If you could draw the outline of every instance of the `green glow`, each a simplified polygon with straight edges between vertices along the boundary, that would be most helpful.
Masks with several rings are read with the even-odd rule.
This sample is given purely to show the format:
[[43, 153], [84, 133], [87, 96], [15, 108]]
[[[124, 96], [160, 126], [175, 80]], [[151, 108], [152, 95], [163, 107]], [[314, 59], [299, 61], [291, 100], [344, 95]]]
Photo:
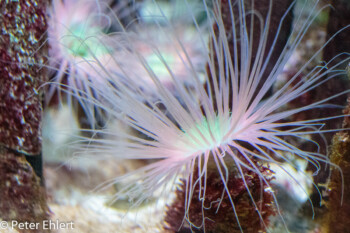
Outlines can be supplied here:
[[162, 58], [158, 55], [157, 54], [153, 54], [147, 57], [146, 59], [147, 63], [151, 68], [156, 75], [160, 77], [166, 76], [170, 74], [169, 73], [165, 65], [162, 60], [163, 59], [166, 64], [171, 68], [175, 60], [174, 56], [171, 55], [173, 54], [167, 53], [169, 54], [163, 53], [161, 54]]
[[220, 117], [215, 117], [213, 120], [209, 121], [205, 118], [200, 122], [202, 123], [197, 124], [193, 127], [186, 130], [183, 130], [185, 135], [183, 139], [185, 140], [187, 144], [191, 145], [192, 148], [197, 151], [200, 150], [206, 150], [214, 148], [223, 144], [224, 137], [227, 133], [230, 127], [230, 123], [229, 118], [225, 120], [218, 118]]
[[84, 24], [74, 24], [70, 29], [68, 33], [62, 39], [64, 46], [68, 49], [68, 53], [76, 57], [89, 58], [94, 57], [91, 55], [97, 56], [97, 57], [101, 55], [108, 54], [109, 50], [100, 42], [97, 36], [104, 33], [98, 28], [94, 27], [89, 28]]

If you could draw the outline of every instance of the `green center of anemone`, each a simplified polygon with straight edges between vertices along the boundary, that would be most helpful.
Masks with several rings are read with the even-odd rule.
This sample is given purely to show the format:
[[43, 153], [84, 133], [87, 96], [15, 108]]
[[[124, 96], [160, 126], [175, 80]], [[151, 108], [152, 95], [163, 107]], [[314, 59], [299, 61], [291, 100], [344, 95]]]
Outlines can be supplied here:
[[88, 58], [97, 57], [109, 53], [109, 49], [100, 41], [99, 36], [105, 34], [100, 28], [96, 27], [89, 27], [85, 24], [76, 24], [71, 26], [69, 31], [67, 33], [62, 39], [63, 46], [68, 49], [68, 53], [75, 57]]
[[230, 128], [230, 118], [223, 119], [223, 118], [216, 117], [213, 119], [209, 120], [205, 118], [199, 123], [195, 124], [194, 126], [182, 131], [185, 133], [182, 138], [182, 142], [186, 145], [186, 148], [190, 148], [195, 151], [204, 151], [212, 149], [221, 145], [225, 143], [225, 136], [228, 132]]
[[169, 75], [169, 72], [165, 64], [167, 64], [167, 66], [171, 68], [172, 67], [175, 60], [174, 56], [170, 53], [161, 53], [161, 57], [159, 54], [153, 54], [147, 57], [146, 59], [147, 63], [155, 74], [159, 77], [163, 77]]

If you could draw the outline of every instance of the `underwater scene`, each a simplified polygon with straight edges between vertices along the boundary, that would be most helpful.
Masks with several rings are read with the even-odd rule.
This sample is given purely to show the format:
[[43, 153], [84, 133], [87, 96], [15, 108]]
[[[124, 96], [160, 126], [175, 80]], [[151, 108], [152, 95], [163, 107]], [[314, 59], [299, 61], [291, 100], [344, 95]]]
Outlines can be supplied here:
[[0, 232], [107, 233], [344, 233], [350, 232], [350, 100], [350, 0], [41, 0], [0, 0]]

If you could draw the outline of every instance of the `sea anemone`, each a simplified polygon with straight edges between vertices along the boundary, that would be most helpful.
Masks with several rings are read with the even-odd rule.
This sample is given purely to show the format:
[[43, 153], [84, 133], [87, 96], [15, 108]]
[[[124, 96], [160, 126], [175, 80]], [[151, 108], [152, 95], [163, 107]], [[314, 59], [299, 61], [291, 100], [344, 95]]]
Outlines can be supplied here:
[[[97, 98], [96, 94], [90, 86], [101, 85], [105, 85], [108, 79], [101, 78], [101, 73], [109, 72], [113, 72], [115, 65], [113, 58], [118, 49], [113, 45], [116, 36], [111, 32], [112, 29], [116, 30], [122, 28], [122, 15], [127, 15], [135, 10], [134, 8], [128, 8], [123, 4], [118, 4], [113, 8], [110, 7], [110, 1], [80, 0], [54, 0], [51, 7], [48, 10], [48, 42], [50, 47], [49, 52], [49, 66], [52, 71], [53, 75], [49, 88], [46, 94], [46, 102], [50, 102], [52, 98], [55, 94], [61, 95], [61, 91], [67, 89], [64, 93], [70, 93], [67, 99], [68, 103], [72, 103], [72, 97], [79, 102], [92, 125], [94, 124], [95, 117], [95, 107], [84, 100], [86, 98]], [[117, 21], [115, 15], [121, 15]]]
[[[89, 149], [98, 152], [101, 157], [105, 153], [124, 159], [144, 159], [152, 161], [149, 165], [108, 182], [107, 186], [122, 182], [127, 184], [115, 195], [115, 200], [126, 195], [135, 207], [152, 196], [155, 192], [170, 184], [176, 185], [179, 178], [183, 179], [184, 205], [184, 217], [190, 226], [205, 228], [205, 215], [200, 227], [191, 221], [190, 211], [193, 198], [202, 203], [201, 212], [210, 207], [204, 205], [208, 188], [214, 184], [208, 182], [209, 173], [208, 166], [215, 166], [218, 180], [222, 184], [217, 201], [216, 210], [220, 210], [221, 206], [229, 204], [237, 224], [237, 229], [243, 232], [237, 207], [231, 192], [235, 187], [229, 187], [233, 178], [240, 179], [264, 227], [266, 227], [263, 215], [256, 200], [257, 196], [251, 185], [251, 180], [255, 180], [260, 183], [261, 192], [269, 192], [275, 205], [276, 213], [283, 219], [273, 188], [259, 163], [273, 164], [298, 184], [298, 180], [286, 169], [280, 165], [285, 162], [295, 168], [290, 156], [307, 161], [315, 168], [315, 174], [320, 171], [320, 163], [331, 164], [327, 156], [316, 151], [306, 151], [294, 144], [292, 139], [303, 140], [320, 147], [317, 143], [309, 139], [307, 135], [336, 131], [322, 129], [326, 121], [335, 118], [309, 119], [293, 121], [293, 116], [310, 109], [332, 107], [325, 102], [346, 92], [300, 107], [289, 109], [284, 108], [287, 104], [325, 82], [346, 72], [342, 70], [336, 70], [339, 63], [329, 67], [330, 61], [307, 71], [307, 67], [329, 42], [326, 42], [301, 68], [297, 73], [272, 94], [269, 93], [286, 64], [298, 46], [314, 19], [311, 13], [305, 22], [299, 17], [295, 18], [301, 26], [299, 30], [293, 30], [291, 35], [270, 72], [262, 79], [269, 64], [285, 16], [293, 9], [291, 5], [281, 19], [277, 32], [273, 37], [271, 48], [267, 46], [270, 26], [270, 18], [273, 1], [269, 1], [267, 16], [263, 17], [254, 7], [250, 10], [245, 9], [245, 1], [224, 1], [214, 0], [212, 9], [203, 0], [203, 5], [210, 25], [215, 25], [209, 32], [209, 47], [206, 39], [201, 39], [197, 42], [208, 51], [205, 55], [207, 70], [204, 75], [204, 86], [202, 79], [196, 70], [185, 47], [180, 42], [180, 49], [188, 68], [192, 75], [188, 77], [194, 85], [191, 89], [186, 88], [178, 79], [163, 57], [158, 56], [172, 78], [174, 92], [169, 90], [139, 51], [131, 50], [147, 72], [147, 78], [157, 89], [157, 102], [147, 96], [140, 87], [136, 87], [125, 82], [118, 82], [103, 89], [97, 87], [93, 90], [103, 97], [106, 102], [91, 101], [130, 127], [144, 135], [140, 137], [128, 132], [94, 131], [99, 133], [116, 135], [125, 140], [89, 139]], [[227, 24], [224, 20], [221, 5], [223, 1], [227, 3], [231, 28]], [[258, 20], [260, 27], [260, 33], [253, 32], [247, 19]], [[252, 172], [258, 178], [249, 180], [246, 174]], [[145, 98], [141, 101], [135, 97], [134, 90]], [[317, 5], [312, 3], [311, 12], [314, 13]], [[254, 52], [252, 44], [258, 41], [258, 46]], [[194, 22], [198, 31], [198, 25]], [[233, 14], [235, 8], [237, 13]], [[305, 74], [300, 78], [301, 73]]]
[[[71, 94], [68, 98], [69, 103], [74, 99], [78, 100], [88, 118], [89, 122], [93, 125], [95, 121], [97, 108], [93, 104], [89, 104], [85, 99], [99, 98], [93, 88], [97, 85], [102, 89], [110, 84], [117, 87], [119, 82], [123, 82], [141, 89], [148, 95], [152, 95], [157, 89], [150, 78], [143, 62], [136, 56], [142, 56], [149, 67], [156, 73], [158, 78], [170, 90], [174, 90], [171, 75], [175, 76], [186, 86], [193, 86], [193, 79], [189, 78], [194, 70], [203, 76], [206, 62], [204, 58], [206, 49], [201, 48], [196, 41], [204, 33], [202, 28], [199, 35], [193, 28], [173, 24], [171, 30], [167, 26], [158, 24], [155, 19], [162, 18], [170, 25], [166, 15], [146, 15], [136, 16], [139, 8], [144, 9], [146, 4], [139, 4], [133, 1], [118, 2], [112, 9], [110, 1], [55, 0], [49, 10], [49, 20], [48, 41], [50, 45], [49, 57], [50, 67], [54, 68], [54, 76], [46, 94], [46, 101], [50, 101], [58, 89]], [[132, 14], [136, 15], [134, 19], [123, 20], [129, 18]], [[188, 66], [193, 63], [193, 67]]]
[[[113, 85], [118, 86], [118, 82], [122, 82], [134, 89], [138, 98], [144, 95], [156, 97], [158, 89], [149, 74], [150, 70], [157, 75], [158, 80], [170, 91], [176, 96], [174, 76], [176, 81], [183, 86], [190, 89], [196, 85], [195, 80], [191, 77], [194, 71], [200, 77], [204, 76], [206, 64], [207, 48], [207, 42], [197, 43], [207, 37], [208, 25], [203, 18], [196, 26], [193, 22], [194, 15], [189, 15], [191, 11], [182, 9], [182, 11], [176, 13], [176, 22], [172, 15], [163, 11], [163, 7], [170, 5], [175, 7], [183, 4], [185, 2], [172, 1], [168, 3], [160, 1], [144, 1], [139, 8], [139, 15], [133, 23], [128, 25], [123, 31], [125, 34], [119, 34], [120, 38], [124, 42], [114, 59], [115, 59], [115, 72], [111, 74], [107, 75]], [[205, 11], [202, 4], [195, 4], [197, 12]], [[136, 89], [143, 92], [141, 95]]]
[[193, 28], [180, 26], [170, 28], [165, 26], [150, 25], [146, 25], [139, 23], [137, 32], [128, 32], [128, 48], [119, 52], [116, 61], [120, 70], [111, 76], [114, 83], [122, 82], [126, 83], [131, 87], [141, 90], [145, 94], [149, 96], [157, 96], [158, 88], [152, 79], [148, 74], [150, 70], [157, 75], [157, 79], [161, 82], [163, 86], [176, 95], [176, 91], [174, 77], [176, 77], [176, 81], [185, 87], [191, 88], [196, 85], [195, 81], [192, 77], [194, 71], [199, 77], [201, 82], [204, 82], [203, 76], [204, 76], [206, 64], [206, 56], [207, 48], [197, 44], [199, 36]]

